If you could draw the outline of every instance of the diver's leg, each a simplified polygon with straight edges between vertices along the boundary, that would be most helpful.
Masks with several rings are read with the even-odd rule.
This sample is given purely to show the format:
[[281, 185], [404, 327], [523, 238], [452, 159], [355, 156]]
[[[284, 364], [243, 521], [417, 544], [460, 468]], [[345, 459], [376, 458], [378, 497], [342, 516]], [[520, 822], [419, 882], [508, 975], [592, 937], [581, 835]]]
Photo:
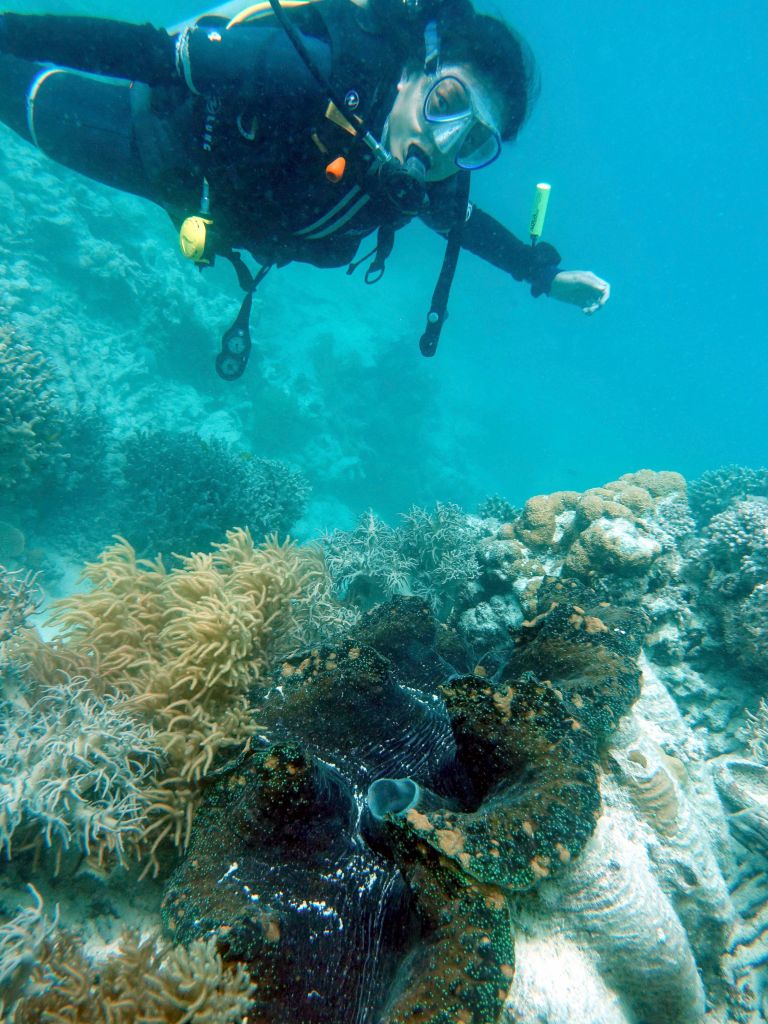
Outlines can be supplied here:
[[154, 199], [137, 147], [133, 125], [130, 83], [118, 83], [85, 76], [68, 70], [36, 64], [0, 54], [0, 120], [55, 161], [91, 178], [116, 188]]
[[28, 128], [26, 98], [31, 81], [41, 67], [11, 56], [0, 54], [0, 121], [6, 124], [15, 132], [27, 140], [32, 141]]

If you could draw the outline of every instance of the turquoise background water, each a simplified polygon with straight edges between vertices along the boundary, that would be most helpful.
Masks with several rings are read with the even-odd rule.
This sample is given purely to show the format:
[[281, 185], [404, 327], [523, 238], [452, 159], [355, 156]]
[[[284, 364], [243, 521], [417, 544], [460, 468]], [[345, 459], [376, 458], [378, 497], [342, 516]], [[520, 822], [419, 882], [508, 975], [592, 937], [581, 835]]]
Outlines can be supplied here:
[[[389, 512], [410, 500], [453, 499], [470, 506], [490, 491], [520, 502], [533, 493], [563, 488], [582, 489], [644, 466], [680, 470], [689, 478], [721, 463], [764, 464], [768, 432], [765, 238], [768, 221], [766, 106], [768, 98], [768, 4], [760, 2], [624, 4], [551, 0], [546, 4], [505, 2], [495, 8], [524, 33], [539, 60], [543, 91], [531, 121], [497, 165], [474, 176], [473, 198], [523, 236], [535, 182], [545, 180], [554, 186], [545, 236], [562, 251], [564, 267], [590, 269], [611, 281], [614, 297], [593, 319], [544, 297], [535, 301], [514, 281], [468, 254], [463, 254], [439, 354], [429, 363], [418, 354], [417, 343], [442, 254], [442, 243], [418, 224], [400, 233], [384, 282], [371, 290], [342, 272], [287, 267], [264, 296], [291, 293], [295, 306], [324, 290], [328, 331], [354, 332], [356, 311], [365, 303], [380, 326], [380, 337], [396, 338], [404, 353], [395, 372], [387, 364], [373, 380], [368, 424], [373, 445], [384, 423], [400, 460], [368, 475], [342, 496], [353, 512], [372, 504]], [[167, 24], [191, 12], [183, 3], [102, 3], [12, 6], [18, 10], [77, 11]], [[301, 345], [272, 338], [276, 358], [300, 358]], [[438, 474], [422, 452], [425, 437], [444, 463]], [[379, 342], [365, 336], [368, 363], [377, 365]], [[438, 411], [433, 423], [414, 425], [422, 406]], [[156, 231], [173, 246], [172, 232], [159, 211]], [[229, 277], [223, 273], [214, 280], [238, 299]], [[280, 456], [302, 463], [301, 443]], [[245, 397], [254, 380], [237, 385]], [[344, 415], [344, 395], [339, 391], [339, 417]], [[285, 337], [291, 338], [292, 322], [286, 316]]]

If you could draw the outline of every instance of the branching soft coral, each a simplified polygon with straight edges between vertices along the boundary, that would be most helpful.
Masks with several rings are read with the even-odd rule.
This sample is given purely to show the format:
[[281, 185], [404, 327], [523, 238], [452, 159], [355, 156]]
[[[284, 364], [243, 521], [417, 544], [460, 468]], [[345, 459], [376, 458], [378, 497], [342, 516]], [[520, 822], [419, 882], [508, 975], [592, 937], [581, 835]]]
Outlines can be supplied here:
[[64, 674], [82, 676], [96, 700], [119, 700], [127, 722], [143, 722], [164, 756], [165, 771], [152, 773], [141, 797], [148, 800], [139, 844], [157, 872], [156, 852], [166, 838], [182, 846], [188, 838], [197, 797], [197, 785], [223, 751], [242, 745], [256, 730], [246, 697], [250, 687], [267, 676], [274, 659], [283, 655], [284, 637], [295, 634], [301, 594], [318, 571], [317, 559], [294, 545], [270, 540], [257, 547], [247, 530], [235, 530], [212, 552], [183, 557], [177, 567], [167, 571], [161, 560], [141, 561], [127, 541], [120, 540], [85, 568], [84, 577], [92, 589], [59, 602], [51, 623], [60, 629], [59, 640], [49, 645], [27, 636], [18, 652], [29, 663], [31, 676], [56, 687]]
[[14, 700], [0, 701], [0, 847], [10, 859], [13, 850], [53, 848], [57, 863], [69, 848], [98, 862], [125, 862], [127, 852], [140, 841], [151, 801], [144, 786], [161, 772], [166, 759], [151, 726], [126, 711], [127, 698], [117, 694], [95, 695], [82, 679], [67, 679], [60, 685], [42, 688], [42, 695], [31, 704], [21, 694]]
[[448, 615], [480, 572], [476, 549], [479, 531], [457, 505], [438, 502], [432, 512], [414, 505], [403, 517], [403, 524], [393, 529], [371, 512], [365, 513], [353, 531], [335, 531], [323, 539], [327, 568], [340, 596], [364, 608], [396, 595], [409, 594], [425, 598], [440, 617]]
[[225, 964], [212, 941], [197, 940], [186, 947], [164, 944], [154, 936], [142, 938], [130, 931], [122, 934], [116, 951], [101, 961], [88, 958], [77, 936], [60, 928], [45, 916], [41, 898], [32, 890], [37, 904], [0, 926], [0, 978], [8, 1005], [0, 1004], [2, 1019], [18, 1024], [133, 1024], [142, 1020], [156, 1024], [238, 1024], [247, 1017], [253, 987], [245, 967]]
[[36, 584], [37, 575], [33, 573], [24, 574], [20, 571], [9, 571], [0, 564], [0, 644], [7, 642], [25, 623], [26, 619], [38, 609], [42, 596]]
[[35, 887], [28, 885], [34, 901], [32, 906], [20, 909], [13, 918], [0, 924], [0, 1016], [0, 1020], [6, 1021], [5, 1007], [14, 1002], [22, 992], [31, 974], [37, 969], [41, 952], [51, 940], [58, 924], [58, 910], [51, 920], [45, 913], [43, 900]]

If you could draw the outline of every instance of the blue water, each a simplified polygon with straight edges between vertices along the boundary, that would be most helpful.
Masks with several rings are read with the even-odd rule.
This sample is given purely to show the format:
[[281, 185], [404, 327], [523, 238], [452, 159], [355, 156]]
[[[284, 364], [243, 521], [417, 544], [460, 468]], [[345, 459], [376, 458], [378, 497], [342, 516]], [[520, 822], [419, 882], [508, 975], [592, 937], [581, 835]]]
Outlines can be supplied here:
[[[763, 184], [768, 152], [763, 116], [768, 92], [768, 7], [764, 2], [615, 4], [604, 2], [495, 5], [527, 37], [539, 61], [543, 88], [536, 110], [519, 139], [495, 166], [474, 176], [473, 198], [523, 236], [535, 182], [545, 180], [553, 186], [545, 237], [562, 251], [565, 268], [592, 269], [611, 282], [614, 294], [608, 306], [592, 319], [546, 298], [533, 300], [523, 286], [468, 254], [462, 256], [440, 352], [429, 365], [413, 365], [414, 386], [404, 394], [397, 374], [382, 371], [363, 431], [374, 447], [386, 423], [388, 449], [398, 455], [377, 474], [375, 465], [340, 495], [353, 512], [372, 504], [391, 514], [411, 500], [453, 499], [470, 506], [492, 491], [518, 502], [535, 493], [562, 488], [583, 489], [643, 466], [678, 469], [691, 478], [720, 463], [763, 464], [766, 460], [768, 366], [765, 351], [767, 195]], [[400, 339], [404, 363], [424, 364], [416, 345], [442, 254], [442, 244], [418, 224], [400, 233], [384, 282], [372, 290], [341, 272], [288, 267], [266, 295], [326, 291], [328, 302], [323, 315], [353, 331], [355, 311], [365, 301], [381, 323], [381, 336]], [[86, 5], [47, 3], [44, 8], [170, 23], [190, 12], [185, 3], [123, 5], [103, 1]], [[410, 433], [421, 402], [439, 409], [433, 427], [420, 423], [418, 438]], [[301, 439], [278, 455], [302, 464]], [[173, 239], [158, 211], [158, 231]], [[15, 10], [42, 9], [16, 1]], [[377, 363], [375, 341], [366, 360]]]

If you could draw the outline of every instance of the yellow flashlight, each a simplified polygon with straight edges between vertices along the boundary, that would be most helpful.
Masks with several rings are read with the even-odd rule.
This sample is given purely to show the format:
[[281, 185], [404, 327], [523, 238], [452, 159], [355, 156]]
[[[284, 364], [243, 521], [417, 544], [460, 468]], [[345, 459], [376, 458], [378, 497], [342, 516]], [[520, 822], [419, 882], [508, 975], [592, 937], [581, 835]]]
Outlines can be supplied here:
[[530, 232], [531, 244], [534, 246], [542, 234], [549, 200], [551, 189], [551, 185], [544, 183], [538, 183], [536, 187], [530, 222]]

